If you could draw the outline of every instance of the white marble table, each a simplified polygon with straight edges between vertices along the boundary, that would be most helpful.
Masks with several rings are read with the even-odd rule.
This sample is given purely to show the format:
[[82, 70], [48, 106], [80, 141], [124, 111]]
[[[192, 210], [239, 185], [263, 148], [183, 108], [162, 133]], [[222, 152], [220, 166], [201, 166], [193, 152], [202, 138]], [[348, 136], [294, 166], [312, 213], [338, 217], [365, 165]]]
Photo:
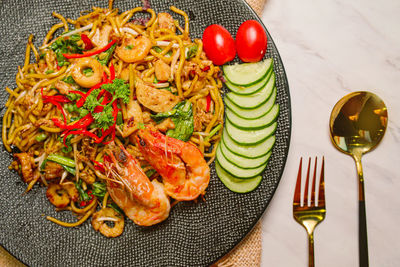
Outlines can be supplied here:
[[300, 156], [325, 156], [326, 164], [325, 172], [327, 213], [325, 221], [315, 229], [315, 254], [316, 266], [358, 266], [358, 212], [357, 179], [355, 165], [352, 158], [336, 150], [330, 142], [328, 123], [332, 107], [343, 96], [353, 91], [366, 90], [377, 94], [387, 103], [389, 119], [388, 129], [380, 146], [363, 157], [363, 165], [364, 169], [370, 266], [389, 267], [400, 266], [400, 167], [400, 123], [400, 0], [351, 0], [322, 1], [312, 0], [267, 0], [262, 19], [274, 39], [282, 58], [288, 76], [292, 105], [292, 137], [287, 163], [279, 186], [262, 219], [263, 244], [262, 266], [285, 267], [296, 266], [308, 266], [308, 247], [306, 231], [292, 219], [292, 201]]

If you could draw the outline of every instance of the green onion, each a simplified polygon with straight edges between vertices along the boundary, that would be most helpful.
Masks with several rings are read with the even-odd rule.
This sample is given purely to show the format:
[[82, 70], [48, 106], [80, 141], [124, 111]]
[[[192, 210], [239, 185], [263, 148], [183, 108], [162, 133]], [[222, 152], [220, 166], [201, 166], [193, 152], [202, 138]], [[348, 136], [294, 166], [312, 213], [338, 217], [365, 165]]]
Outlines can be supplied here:
[[85, 192], [81, 186], [82, 184], [82, 180], [80, 179], [79, 178], [78, 182], [75, 183], [75, 187], [76, 187], [80, 195], [80, 199], [83, 201], [89, 201], [90, 199], [89, 195]]
[[96, 182], [92, 184], [92, 194], [98, 197], [99, 197], [103, 198], [105, 195], [107, 191], [106, 186], [106, 184], [100, 182]]
[[69, 166], [62, 165], [62, 166], [64, 169], [65, 170], [75, 176], [76, 172], [75, 168], [67, 167]]
[[206, 141], [207, 141], [213, 136], [221, 129], [222, 125], [220, 124], [218, 125], [211, 130], [213, 131], [210, 131], [209, 135], [203, 140]]
[[155, 46], [151, 48], [153, 49], [158, 53], [160, 53], [164, 50], [160, 48], [161, 47]]
[[47, 158], [47, 160], [52, 161], [65, 166], [75, 168], [75, 162], [74, 160], [60, 155], [54, 154], [50, 154]]
[[48, 137], [46, 133], [42, 133], [38, 134], [35, 138], [36, 141], [41, 142], [43, 141]]
[[47, 70], [45, 73], [45, 74], [49, 74], [54, 73], [54, 70]]

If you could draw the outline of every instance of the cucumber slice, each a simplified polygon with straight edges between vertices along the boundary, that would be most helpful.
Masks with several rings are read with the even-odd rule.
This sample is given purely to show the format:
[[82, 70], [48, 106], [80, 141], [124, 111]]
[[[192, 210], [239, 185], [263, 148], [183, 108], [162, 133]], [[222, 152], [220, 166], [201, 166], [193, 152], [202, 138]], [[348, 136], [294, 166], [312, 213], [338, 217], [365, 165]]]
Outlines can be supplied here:
[[251, 119], [245, 119], [238, 116], [235, 113], [228, 109], [226, 111], [226, 117], [232, 124], [238, 128], [245, 130], [261, 129], [266, 127], [273, 123], [276, 119], [279, 113], [279, 105], [275, 104], [267, 114], [262, 117], [255, 119], [249, 120]]
[[232, 175], [236, 177], [241, 179], [245, 179], [252, 178], [260, 174], [264, 170], [267, 165], [267, 163], [265, 163], [258, 167], [253, 169], [244, 169], [237, 166], [228, 161], [222, 153], [221, 150], [220, 145], [217, 149], [216, 154], [216, 158], [223, 169]]
[[257, 130], [243, 130], [236, 127], [232, 125], [229, 121], [230, 120], [226, 120], [225, 127], [227, 131], [227, 132], [232, 139], [238, 143], [244, 145], [254, 145], [260, 143], [264, 140], [268, 138], [270, 136], [275, 132], [277, 125], [277, 123], [275, 122], [265, 128]]
[[275, 86], [275, 75], [276, 74], [272, 73], [270, 78], [265, 86], [259, 91], [253, 94], [249, 95], [239, 95], [232, 92], [230, 92], [225, 96], [231, 101], [238, 106], [244, 109], [252, 109], [256, 108], [260, 106], [268, 100], [272, 93]]
[[263, 116], [270, 111], [270, 110], [273, 106], [276, 100], [277, 91], [275, 87], [272, 93], [268, 100], [265, 103], [258, 107], [254, 109], [244, 109], [238, 106], [231, 101], [227, 98], [224, 98], [224, 100], [226, 107], [232, 111], [237, 115], [243, 118], [248, 119], [254, 119], [259, 118]]
[[258, 62], [254, 63], [249, 63], [229, 65], [224, 65], [223, 70], [226, 77], [232, 84], [245, 86], [247, 87], [260, 81], [267, 75], [269, 69], [272, 64], [272, 57], [263, 61]]
[[260, 81], [250, 86], [246, 87], [242, 86], [238, 86], [233, 84], [227, 79], [225, 80], [227, 80], [225, 84], [230, 90], [237, 94], [242, 95], [247, 95], [255, 93], [262, 89], [266, 84], [271, 76], [273, 71], [272, 70], [272, 62], [271, 60], [271, 65], [266, 76]]
[[228, 161], [237, 166], [241, 168], [248, 169], [256, 168], [262, 165], [267, 162], [271, 154], [271, 152], [269, 152], [263, 156], [256, 158], [246, 158], [233, 153], [225, 146], [224, 142], [220, 142], [219, 144], [222, 153]]
[[262, 142], [256, 145], [252, 145], [248, 146], [239, 144], [232, 139], [228, 134], [225, 127], [222, 136], [222, 140], [227, 148], [233, 153], [243, 157], [250, 158], [257, 158], [262, 156], [268, 153], [272, 148], [275, 142], [275, 137], [276, 136], [272, 135]]
[[228, 173], [222, 168], [218, 162], [219, 161], [215, 161], [215, 166], [216, 172], [221, 181], [227, 188], [233, 192], [238, 193], [247, 193], [253, 191], [254, 189], [258, 187], [258, 186], [262, 180], [262, 176], [260, 175], [250, 179], [239, 179], [234, 177]]

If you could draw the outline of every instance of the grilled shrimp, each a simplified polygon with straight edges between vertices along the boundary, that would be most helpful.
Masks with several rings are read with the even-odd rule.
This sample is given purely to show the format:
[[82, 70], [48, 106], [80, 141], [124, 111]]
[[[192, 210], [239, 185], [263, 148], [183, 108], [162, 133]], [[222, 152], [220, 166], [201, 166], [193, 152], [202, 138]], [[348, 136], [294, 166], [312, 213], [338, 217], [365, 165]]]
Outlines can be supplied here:
[[209, 167], [204, 159], [202, 154], [195, 146], [190, 143], [181, 141], [174, 138], [168, 137], [158, 132], [153, 131], [146, 128], [139, 130], [136, 137], [138, 145], [143, 156], [162, 177], [166, 193], [173, 198], [177, 200], [183, 200], [187, 201], [196, 199], [199, 195], [204, 194], [210, 179], [210, 171]]
[[142, 35], [137, 35], [139, 36], [131, 37], [127, 37], [123, 40], [121, 45], [116, 48], [116, 53], [118, 57], [122, 60], [127, 63], [132, 63], [140, 61], [144, 59], [148, 54], [149, 53], [152, 46], [152, 43], [150, 39]]
[[112, 30], [112, 27], [109, 25], [105, 25], [100, 31], [97, 27], [97, 29], [91, 40], [93, 44], [94, 44], [98, 47], [103, 47], [107, 45], [109, 40], [110, 34]]
[[109, 153], [112, 162], [106, 164], [109, 180], [107, 180], [107, 189], [111, 197], [118, 206], [123, 209], [126, 215], [137, 224], [143, 226], [150, 226], [162, 222], [169, 216], [170, 208], [170, 203], [168, 197], [165, 192], [163, 185], [156, 180], [150, 181], [139, 165], [135, 158], [131, 155], [121, 146], [120, 150], [114, 156], [113, 152]]

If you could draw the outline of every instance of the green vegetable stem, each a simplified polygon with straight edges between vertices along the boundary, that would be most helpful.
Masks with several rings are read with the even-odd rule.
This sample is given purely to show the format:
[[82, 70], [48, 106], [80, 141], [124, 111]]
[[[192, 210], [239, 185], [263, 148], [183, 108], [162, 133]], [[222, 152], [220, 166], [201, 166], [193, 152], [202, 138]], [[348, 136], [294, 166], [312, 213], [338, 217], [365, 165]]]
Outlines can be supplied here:
[[151, 116], [158, 124], [162, 121], [167, 118], [171, 118], [175, 126], [175, 129], [171, 129], [167, 131], [166, 135], [183, 141], [188, 141], [193, 133], [194, 127], [194, 122], [192, 109], [192, 105], [190, 101], [182, 101], [176, 105], [173, 109], [167, 112], [159, 113]]

